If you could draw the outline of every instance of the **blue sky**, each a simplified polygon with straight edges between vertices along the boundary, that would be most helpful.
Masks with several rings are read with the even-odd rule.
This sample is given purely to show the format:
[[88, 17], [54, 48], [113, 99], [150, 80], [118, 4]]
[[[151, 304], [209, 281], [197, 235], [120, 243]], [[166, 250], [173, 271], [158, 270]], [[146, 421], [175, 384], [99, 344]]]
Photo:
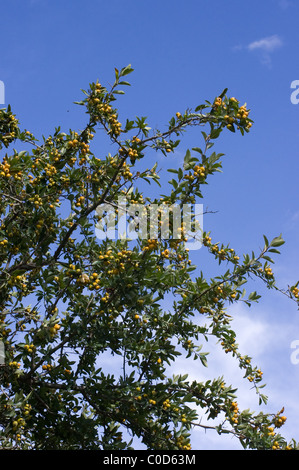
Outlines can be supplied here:
[[[215, 0], [158, 1], [80, 0], [12, 0], [1, 4], [1, 30], [0, 80], [5, 84], [5, 105], [11, 104], [23, 127], [29, 129], [38, 136], [50, 134], [58, 124], [64, 129], [81, 129], [86, 121], [83, 109], [72, 103], [82, 98], [81, 88], [87, 89], [90, 82], [98, 80], [105, 85], [114, 81], [114, 67], [120, 68], [130, 63], [136, 71], [129, 77], [132, 85], [119, 100], [120, 115], [125, 117], [146, 116], [151, 127], [161, 129], [176, 112], [195, 107], [206, 99], [212, 100], [227, 86], [229, 95], [247, 103], [255, 122], [251, 132], [244, 137], [225, 132], [215, 146], [215, 151], [224, 152], [223, 173], [213, 177], [204, 193], [203, 205], [218, 213], [206, 215], [203, 229], [212, 230], [212, 240], [230, 243], [240, 254], [259, 250], [263, 243], [263, 233], [272, 238], [281, 233], [286, 241], [277, 260], [276, 273], [279, 285], [284, 287], [299, 278], [298, 262], [299, 206], [298, 200], [299, 166], [298, 150], [299, 136], [299, 106], [291, 103], [291, 82], [299, 79], [298, 32], [299, 3], [294, 0], [269, 0], [248, 2]], [[299, 338], [299, 312], [292, 302], [257, 286], [265, 295], [258, 305], [250, 310], [236, 306], [236, 328], [240, 335], [240, 345], [262, 367], [269, 397], [269, 410], [278, 412], [283, 404], [288, 419], [282, 431], [288, 436], [298, 439], [299, 407], [297, 397], [299, 381], [299, 366], [291, 363], [291, 342]], [[203, 145], [200, 131], [194, 129], [184, 136], [179, 151], [170, 157], [171, 163], [158, 156], [159, 167], [180, 166], [186, 148]], [[192, 448], [229, 448], [237, 445], [229, 439], [195, 431]], [[214, 347], [215, 361], [208, 373], [221, 375], [224, 368], [231, 376], [231, 381], [243, 384], [229, 359], [219, 355]], [[243, 406], [258, 409], [256, 396], [241, 384]], [[207, 259], [201, 250], [193, 254], [195, 262], [202, 265]]]

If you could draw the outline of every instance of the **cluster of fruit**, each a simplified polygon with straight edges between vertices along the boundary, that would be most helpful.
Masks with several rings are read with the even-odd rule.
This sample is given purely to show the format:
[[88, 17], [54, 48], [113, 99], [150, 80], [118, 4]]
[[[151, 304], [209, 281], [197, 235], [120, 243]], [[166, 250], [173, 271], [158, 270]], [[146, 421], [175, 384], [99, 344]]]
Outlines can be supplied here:
[[214, 101], [212, 108], [214, 112], [221, 117], [222, 117], [225, 124], [228, 129], [233, 130], [234, 125], [236, 125], [238, 129], [243, 128], [247, 131], [251, 128], [252, 124], [251, 120], [249, 118], [249, 111], [246, 106], [246, 104], [239, 106], [239, 101], [233, 97], [229, 98], [225, 98], [217, 97]]
[[9, 144], [14, 141], [17, 135], [18, 127], [18, 121], [15, 116], [10, 111], [0, 110], [0, 149], [2, 146], [2, 142], [6, 148]]
[[293, 287], [292, 289], [291, 287], [291, 292], [296, 299], [299, 299], [299, 289], [297, 287]]
[[96, 121], [105, 121], [109, 124], [109, 129], [108, 133], [112, 134], [115, 138], [119, 136], [121, 132], [121, 124], [117, 118], [117, 112], [113, 109], [109, 103], [110, 99], [110, 95], [106, 91], [106, 90], [100, 83], [96, 83], [93, 87], [87, 99], [88, 109], [92, 117]]
[[238, 423], [239, 409], [237, 402], [234, 402], [234, 400], [231, 404], [231, 410], [232, 414], [231, 421], [235, 424], [237, 424]]

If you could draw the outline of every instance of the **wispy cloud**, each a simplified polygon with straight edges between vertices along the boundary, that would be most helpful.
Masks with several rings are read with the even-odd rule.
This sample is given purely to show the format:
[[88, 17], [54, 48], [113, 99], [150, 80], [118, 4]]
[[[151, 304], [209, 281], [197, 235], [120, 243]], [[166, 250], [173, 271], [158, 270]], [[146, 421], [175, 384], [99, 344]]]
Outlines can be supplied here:
[[277, 35], [273, 35], [273, 36], [266, 37], [256, 41], [252, 42], [247, 46], [249, 51], [258, 50], [259, 50], [265, 53], [270, 53], [279, 48], [283, 45], [282, 39]]
[[265, 37], [254, 41], [245, 46], [240, 44], [233, 47], [232, 50], [235, 52], [246, 50], [251, 53], [257, 53], [259, 57], [262, 64], [267, 66], [271, 66], [272, 60], [271, 54], [276, 50], [283, 46], [283, 40], [279, 35], [275, 34], [274, 35]]

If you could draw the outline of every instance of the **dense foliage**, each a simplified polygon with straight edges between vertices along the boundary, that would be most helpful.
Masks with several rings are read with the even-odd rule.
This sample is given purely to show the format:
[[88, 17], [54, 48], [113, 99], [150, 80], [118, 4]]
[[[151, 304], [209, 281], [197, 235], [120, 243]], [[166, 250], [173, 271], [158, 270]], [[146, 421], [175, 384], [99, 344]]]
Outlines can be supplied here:
[[[210, 176], [221, 168], [221, 155], [212, 151], [213, 142], [225, 130], [247, 134], [252, 124], [247, 107], [224, 92], [214, 100], [171, 117], [166, 131], [152, 131], [143, 116], [120, 124], [115, 101], [123, 86], [130, 84], [123, 78], [133, 70], [128, 66], [115, 72], [115, 82], [109, 90], [98, 82], [91, 83], [79, 105], [85, 107], [88, 118], [84, 130], [64, 132], [59, 128], [41, 143], [31, 132], [20, 129], [18, 120], [9, 107], [0, 111], [0, 145], [3, 153], [15, 142], [31, 150], [11, 150], [3, 156], [0, 166], [0, 264], [0, 337], [5, 347], [5, 362], [0, 365], [0, 440], [2, 449], [131, 449], [130, 436], [135, 436], [149, 449], [190, 449], [190, 434], [193, 427], [202, 425], [200, 419], [204, 413], [218, 433], [233, 433], [247, 449], [288, 449], [297, 447], [296, 442], [287, 443], [278, 431], [286, 419], [282, 410], [268, 414], [239, 409], [236, 390], [221, 377], [206, 382], [190, 381], [187, 375], [169, 376], [168, 369], [180, 354], [196, 361], [197, 367], [208, 367], [207, 355], [201, 347], [212, 336], [219, 340], [225, 353], [233, 355], [258, 394], [261, 404], [268, 400], [262, 393], [262, 373], [249, 356], [239, 353], [236, 335], [231, 326], [229, 307], [241, 299], [249, 305], [259, 299], [257, 292], [245, 293], [244, 286], [250, 277], [256, 277], [270, 288], [276, 289], [271, 257], [283, 242], [280, 235], [270, 242], [264, 235], [264, 248], [260, 253], [240, 256], [228, 245], [213, 242], [211, 232], [201, 233], [203, 248], [227, 270], [209, 279], [192, 264], [184, 225], [169, 237], [140, 237], [134, 240], [118, 237], [99, 240], [94, 229], [106, 218], [97, 211], [104, 203], [115, 209], [116, 225], [119, 195], [125, 197], [128, 204], [145, 207], [196, 204], [202, 196], [202, 189]], [[156, 164], [147, 169], [147, 155], [155, 150], [167, 156], [178, 148], [181, 134], [192, 126], [207, 128], [202, 134], [204, 145], [186, 152], [183, 168], [172, 169], [168, 194], [155, 198], [140, 189], [146, 181], [150, 190], [160, 180]], [[105, 158], [93, 140], [98, 130], [109, 138], [111, 152]], [[105, 357], [119, 356], [118, 368], [107, 373], [103, 365]], [[283, 292], [297, 302], [299, 297], [297, 284]], [[165, 308], [165, 298], [171, 299], [171, 308]], [[216, 426], [212, 420], [221, 417]]]

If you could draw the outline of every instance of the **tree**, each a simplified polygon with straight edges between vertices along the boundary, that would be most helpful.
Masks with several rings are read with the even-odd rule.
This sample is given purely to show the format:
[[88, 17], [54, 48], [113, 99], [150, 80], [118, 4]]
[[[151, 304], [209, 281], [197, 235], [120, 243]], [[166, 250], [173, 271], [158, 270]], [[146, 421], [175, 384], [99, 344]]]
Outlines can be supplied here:
[[[174, 230], [176, 220], [172, 212], [168, 219], [169, 237], [161, 237], [162, 217], [153, 236], [143, 236], [133, 210], [126, 214], [137, 237], [96, 237], [95, 227], [108, 228], [119, 223], [119, 196], [123, 197], [133, 207], [146, 209], [145, 226], [151, 235], [154, 225], [148, 210], [151, 206], [190, 208], [202, 197], [202, 189], [210, 176], [221, 168], [221, 155], [211, 151], [214, 142], [225, 129], [246, 134], [252, 125], [246, 105], [241, 106], [237, 99], [227, 97], [227, 89], [214, 100], [172, 117], [165, 131], [151, 131], [144, 117], [119, 123], [115, 101], [123, 86], [130, 85], [124, 78], [133, 71], [130, 65], [120, 70], [115, 69], [115, 82], [109, 90], [98, 82], [90, 84], [80, 105], [86, 108], [88, 123], [82, 131], [63, 132], [59, 127], [40, 143], [32, 133], [21, 129], [10, 107], [0, 110], [0, 142], [2, 150], [17, 140], [28, 149], [4, 154], [0, 167], [1, 200], [0, 255], [1, 264], [0, 317], [0, 337], [5, 347], [5, 360], [1, 367], [0, 424], [2, 449], [131, 449], [132, 444], [124, 434], [125, 429], [150, 449], [190, 449], [190, 432], [194, 426], [201, 426], [200, 417], [204, 411], [217, 433], [233, 433], [247, 449], [297, 449], [296, 441], [289, 443], [278, 432], [286, 419], [281, 411], [267, 414], [238, 409], [236, 390], [221, 377], [205, 382], [190, 381], [186, 375], [169, 376], [167, 368], [182, 354], [204, 367], [209, 364], [201, 346], [211, 335], [218, 339], [225, 353], [233, 355], [244, 373], [244, 379], [252, 382], [262, 404], [268, 399], [262, 393], [262, 373], [252, 362], [250, 357], [239, 352], [236, 335], [231, 326], [231, 318], [227, 312], [232, 304], [241, 300], [250, 305], [260, 297], [256, 292], [246, 294], [244, 286], [252, 275], [272, 289], [278, 289], [271, 267], [273, 255], [284, 242], [280, 235], [270, 242], [264, 235], [264, 249], [257, 255], [243, 255], [243, 261], [229, 245], [213, 243], [210, 232], [200, 233], [204, 247], [219, 264], [228, 266], [226, 272], [208, 280], [192, 263], [187, 245], [187, 230], [184, 221]], [[192, 126], [207, 128], [209, 133], [202, 132], [205, 146], [186, 151], [183, 168], [173, 169], [168, 194], [154, 199], [140, 190], [143, 183], [160, 184], [157, 166], [141, 169], [150, 151], [162, 152], [166, 156], [179, 146], [182, 133]], [[91, 144], [98, 129], [107, 136], [113, 152], [103, 158]], [[108, 354], [119, 357], [119, 369], [108, 373], [103, 370], [102, 360]], [[297, 303], [299, 297], [297, 284], [283, 292]], [[173, 301], [169, 312], [162, 303], [168, 295]], [[223, 416], [222, 424], [213, 425], [213, 418]], [[190, 236], [200, 236], [195, 224]]]

